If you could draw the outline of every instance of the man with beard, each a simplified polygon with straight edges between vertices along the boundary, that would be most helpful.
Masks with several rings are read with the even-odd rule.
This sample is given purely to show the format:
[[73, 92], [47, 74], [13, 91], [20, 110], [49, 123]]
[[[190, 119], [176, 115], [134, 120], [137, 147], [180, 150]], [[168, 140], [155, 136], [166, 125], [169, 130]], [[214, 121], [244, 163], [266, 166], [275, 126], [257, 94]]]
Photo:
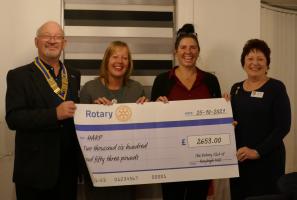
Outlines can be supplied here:
[[54, 199], [65, 200], [76, 200], [77, 174], [77, 160], [79, 147], [75, 132], [73, 117], [76, 109], [75, 102], [78, 102], [78, 95], [80, 84], [80, 73], [68, 68], [59, 60], [61, 53], [65, 46], [66, 42], [62, 28], [59, 24], [53, 21], [49, 21], [42, 25], [37, 31], [35, 39], [35, 45], [38, 50], [38, 56], [31, 63], [9, 71], [7, 75], [6, 110], [6, 121], [10, 129], [16, 130], [15, 145], [15, 157], [13, 179], [15, 183], [17, 200], [50, 200]]

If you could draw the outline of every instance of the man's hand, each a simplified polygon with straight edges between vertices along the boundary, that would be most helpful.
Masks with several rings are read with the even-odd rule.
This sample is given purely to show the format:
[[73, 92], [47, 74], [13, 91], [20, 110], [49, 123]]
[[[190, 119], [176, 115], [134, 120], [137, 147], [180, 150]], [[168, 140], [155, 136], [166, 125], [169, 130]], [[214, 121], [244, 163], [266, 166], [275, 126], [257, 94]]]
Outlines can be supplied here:
[[58, 120], [62, 120], [73, 117], [75, 113], [76, 107], [75, 103], [72, 101], [66, 101], [60, 104], [56, 107], [56, 111]]

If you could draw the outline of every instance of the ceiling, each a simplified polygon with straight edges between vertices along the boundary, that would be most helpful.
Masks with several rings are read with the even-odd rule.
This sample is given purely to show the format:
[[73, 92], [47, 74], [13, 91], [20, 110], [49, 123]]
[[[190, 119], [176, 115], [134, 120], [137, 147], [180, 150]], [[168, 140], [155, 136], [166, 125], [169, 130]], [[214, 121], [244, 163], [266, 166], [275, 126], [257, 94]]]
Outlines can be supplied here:
[[[92, 3], [111, 4], [133, 4], [138, 5], [136, 4], [159, 5], [171, 5], [176, 1], [172, 0], [161, 0], [163, 1], [157, 0], [64, 0], [64, 2], [69, 3], [82, 3], [80, 2], [88, 3]], [[297, 11], [297, 0], [261, 0], [262, 3], [267, 4], [271, 6], [287, 9]]]
[[297, 11], [297, 0], [261, 0], [261, 2], [269, 5], [272, 6], [286, 9], [293, 10]]

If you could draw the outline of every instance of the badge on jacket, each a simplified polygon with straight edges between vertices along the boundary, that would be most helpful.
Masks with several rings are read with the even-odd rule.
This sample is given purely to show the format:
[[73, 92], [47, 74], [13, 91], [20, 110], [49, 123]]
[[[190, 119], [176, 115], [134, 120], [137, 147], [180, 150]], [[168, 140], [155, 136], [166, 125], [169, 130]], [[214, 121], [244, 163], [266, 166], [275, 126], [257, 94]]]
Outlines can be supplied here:
[[264, 94], [264, 92], [254, 91], [251, 92], [251, 97], [259, 98], [263, 98]]

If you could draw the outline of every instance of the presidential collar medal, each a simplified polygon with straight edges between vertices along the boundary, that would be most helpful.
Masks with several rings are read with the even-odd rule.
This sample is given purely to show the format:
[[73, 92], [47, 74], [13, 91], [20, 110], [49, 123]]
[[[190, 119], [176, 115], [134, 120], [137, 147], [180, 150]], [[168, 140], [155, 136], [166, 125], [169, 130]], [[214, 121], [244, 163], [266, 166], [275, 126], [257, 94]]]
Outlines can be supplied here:
[[42, 73], [50, 86], [56, 95], [57, 94], [64, 102], [65, 100], [67, 95], [68, 87], [68, 82], [67, 71], [64, 65], [61, 62], [61, 68], [62, 68], [61, 72], [62, 82], [62, 87], [60, 88], [57, 84], [53, 77], [51, 75], [48, 70], [37, 56], [34, 61], [34, 63], [37, 67]]

